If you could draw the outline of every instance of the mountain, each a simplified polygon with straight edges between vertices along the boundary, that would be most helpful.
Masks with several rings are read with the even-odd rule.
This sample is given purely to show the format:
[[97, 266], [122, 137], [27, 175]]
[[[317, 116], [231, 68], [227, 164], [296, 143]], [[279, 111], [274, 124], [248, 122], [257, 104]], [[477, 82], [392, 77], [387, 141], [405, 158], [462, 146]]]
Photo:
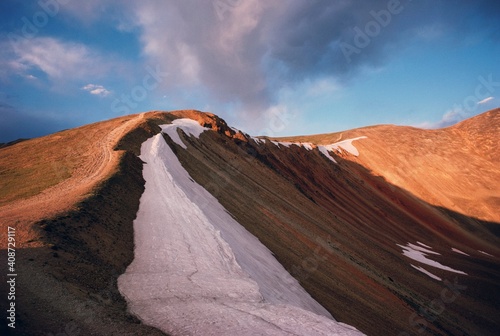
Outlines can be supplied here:
[[[429, 130], [387, 125], [368, 127], [339, 133], [285, 138], [252, 137], [232, 128], [214, 114], [195, 111], [151, 112], [122, 117], [21, 142], [0, 149], [0, 216], [3, 233], [15, 228], [16, 334], [161, 335], [152, 317], [147, 324], [124, 289], [138, 263], [140, 224], [144, 214], [154, 220], [178, 214], [171, 203], [147, 209], [147, 171], [154, 161], [170, 152], [163, 164], [181, 193], [172, 199], [187, 201], [177, 206], [189, 219], [194, 205], [216, 229], [208, 231], [230, 247], [223, 255], [234, 255], [237, 265], [256, 282], [266, 305], [251, 308], [260, 314], [277, 313], [272, 317], [300, 316], [298, 326], [312, 321], [309, 313], [295, 310], [299, 307], [316, 305], [302, 294], [286, 314], [279, 311], [293, 294], [276, 297], [276, 286], [258, 278], [279, 270], [261, 267], [270, 262], [268, 256], [256, 262], [249, 255], [257, 246], [250, 236], [256, 237], [294, 278], [276, 277], [276, 282], [295, 289], [296, 282], [336, 320], [353, 326], [367, 335], [496, 335], [499, 329], [500, 279], [498, 156], [497, 142], [500, 126], [499, 108], [445, 129]], [[247, 288], [236, 295], [252, 293], [251, 287], [239, 287], [229, 282], [220, 288], [219, 295], [229, 295], [231, 288]], [[147, 158], [140, 148], [154, 137], [156, 144]], [[250, 232], [247, 238], [230, 239], [231, 230]], [[138, 284], [150, 289], [142, 295], [156, 291], [162, 283], [149, 287], [138, 278]], [[174, 304], [180, 315], [185, 306], [170, 300], [166, 307]], [[169, 191], [168, 177], [156, 183]], [[167, 246], [168, 256], [179, 237]], [[197, 307], [200, 317], [208, 311]], [[8, 286], [0, 294], [7, 298]], [[159, 197], [149, 197], [153, 205]], [[179, 225], [181, 218], [170, 221]]]

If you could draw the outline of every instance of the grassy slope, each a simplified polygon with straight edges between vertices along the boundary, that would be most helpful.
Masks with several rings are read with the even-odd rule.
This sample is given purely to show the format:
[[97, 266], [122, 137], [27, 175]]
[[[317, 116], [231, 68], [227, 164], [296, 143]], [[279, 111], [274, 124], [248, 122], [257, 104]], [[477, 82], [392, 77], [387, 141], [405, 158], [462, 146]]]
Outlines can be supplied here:
[[288, 138], [281, 140], [310, 142], [321, 144], [328, 144], [347, 139], [366, 135], [368, 138], [353, 142], [362, 154], [356, 161], [377, 175], [383, 176], [391, 183], [409, 191], [427, 202], [437, 206], [441, 206], [460, 213], [487, 221], [500, 222], [500, 187], [497, 182], [500, 171], [500, 151], [498, 145], [498, 139], [500, 132], [500, 109], [496, 109], [448, 128], [437, 130], [423, 130], [410, 127], [399, 127], [387, 125], [363, 128], [340, 133]]
[[[77, 198], [77, 202], [68, 208], [61, 201], [61, 208], [56, 214], [48, 217], [43, 209], [28, 209], [35, 214], [36, 221], [25, 220], [17, 223], [5, 220], [1, 221], [2, 231], [9, 225], [16, 226], [19, 239], [17, 254], [18, 281], [17, 290], [18, 319], [15, 335], [36, 335], [59, 334], [63, 332], [81, 335], [163, 335], [159, 331], [145, 326], [127, 314], [125, 301], [118, 292], [115, 281], [133, 259], [133, 223], [143, 189], [142, 163], [137, 157], [141, 144], [146, 138], [159, 131], [157, 124], [167, 122], [173, 117], [163, 114], [150, 113], [144, 121], [121, 139], [116, 145], [118, 159], [104, 180], [98, 181], [91, 187], [91, 191]], [[3, 176], [14, 188], [1, 199], [8, 206], [23, 197], [34, 194], [78, 173], [79, 169], [95, 155], [93, 139], [98, 133], [110, 132], [130, 116], [55, 134], [17, 144], [0, 150]], [[30, 169], [30, 176], [19, 174], [24, 169]], [[2, 298], [5, 290], [2, 286]], [[59, 195], [63, 199], [67, 195]]]

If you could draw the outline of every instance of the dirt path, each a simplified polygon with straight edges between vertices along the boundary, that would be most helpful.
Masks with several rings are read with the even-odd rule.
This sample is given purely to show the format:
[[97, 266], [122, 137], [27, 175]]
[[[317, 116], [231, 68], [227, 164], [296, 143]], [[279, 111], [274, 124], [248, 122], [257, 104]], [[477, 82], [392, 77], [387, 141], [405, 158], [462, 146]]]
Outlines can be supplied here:
[[[72, 171], [70, 177], [55, 185], [44, 190], [40, 193], [31, 197], [17, 200], [0, 207], [0, 219], [2, 226], [15, 225], [19, 231], [18, 242], [20, 246], [31, 240], [36, 240], [37, 235], [30, 224], [45, 218], [49, 218], [57, 214], [68, 210], [90, 193], [94, 187], [114, 170], [118, 162], [120, 152], [113, 150], [117, 143], [126, 133], [138, 125], [145, 118], [145, 112], [138, 115], [131, 116], [127, 119], [120, 118], [103, 123], [99, 130], [89, 140], [91, 147], [86, 151], [87, 158], [80, 161], [78, 166]], [[71, 143], [61, 144], [61, 149], [66, 148], [71, 151]], [[30, 243], [29, 246], [37, 246], [37, 243]]]

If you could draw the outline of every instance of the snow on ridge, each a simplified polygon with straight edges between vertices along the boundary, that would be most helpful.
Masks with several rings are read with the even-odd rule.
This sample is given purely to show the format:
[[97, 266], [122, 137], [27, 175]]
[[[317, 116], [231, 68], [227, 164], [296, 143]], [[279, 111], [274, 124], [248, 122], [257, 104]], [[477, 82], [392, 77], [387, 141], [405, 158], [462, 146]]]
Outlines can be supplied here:
[[325, 146], [331, 151], [336, 150], [340, 152], [340, 148], [344, 149], [346, 151], [355, 156], [359, 156], [359, 152], [355, 146], [351, 143], [354, 141], [367, 138], [366, 136], [362, 136], [360, 137], [348, 139], [329, 145]]
[[[428, 258], [428, 255], [431, 254], [440, 255], [440, 254], [429, 249], [409, 243], [405, 246], [396, 244], [403, 249], [403, 255], [409, 258], [419, 262], [423, 264], [427, 265], [443, 270], [456, 273], [461, 274], [467, 275], [467, 273], [463, 272], [441, 264], [441, 263], [435, 261]], [[418, 270], [424, 272], [420, 269], [412, 265], [413, 267], [418, 269]], [[429, 275], [427, 271], [425, 274]]]
[[301, 143], [299, 144], [308, 150], [313, 150], [313, 144], [311, 143]]
[[333, 162], [337, 164], [338, 162], [331, 156], [327, 147], [325, 146], [318, 146], [318, 150], [325, 156]]
[[290, 146], [295, 144], [296, 143], [288, 142], [279, 142], [279, 144], [285, 147], [289, 148]]
[[[143, 172], [146, 184], [134, 225], [135, 258], [118, 281], [120, 291], [127, 300], [130, 311], [145, 323], [174, 335], [363, 335], [354, 328], [332, 320], [330, 314], [310, 296], [259, 241], [231, 217], [213, 196], [192, 180], [162, 136], [159, 134], [143, 143], [141, 150], [141, 159], [146, 162]], [[168, 134], [179, 126], [172, 124], [161, 127]]]
[[354, 141], [367, 138], [366, 136], [363, 136], [359, 137], [345, 140], [328, 145], [318, 146], [319, 151], [322, 153], [333, 162], [337, 163], [337, 161], [328, 153], [331, 151], [336, 151], [340, 153], [341, 153], [341, 149], [342, 149], [357, 157], [358, 155], [359, 157], [359, 152], [355, 146], [351, 143]]
[[199, 138], [200, 134], [207, 130], [211, 130], [208, 128], [202, 127], [198, 122], [192, 119], [186, 118], [179, 119], [174, 119], [170, 125], [173, 127], [168, 127], [163, 129], [164, 133], [168, 134], [173, 141], [180, 146], [185, 149], [187, 149], [187, 147], [181, 139], [177, 131], [178, 127], [182, 130], [187, 134]]
[[418, 267], [412, 264], [411, 265], [411, 266], [419, 271], [436, 280], [441, 281], [443, 280], [439, 277], [433, 274], [422, 267]]
[[432, 249], [433, 248], [421, 242], [417, 241], [417, 245], [418, 244], [428, 249]]
[[480, 253], [491, 257], [495, 257], [494, 256], [486, 252], [479, 250], [477, 251], [480, 252]]
[[454, 248], [452, 248], [452, 250], [453, 252], [468, 256], [470, 256], [470, 255], [458, 249]]

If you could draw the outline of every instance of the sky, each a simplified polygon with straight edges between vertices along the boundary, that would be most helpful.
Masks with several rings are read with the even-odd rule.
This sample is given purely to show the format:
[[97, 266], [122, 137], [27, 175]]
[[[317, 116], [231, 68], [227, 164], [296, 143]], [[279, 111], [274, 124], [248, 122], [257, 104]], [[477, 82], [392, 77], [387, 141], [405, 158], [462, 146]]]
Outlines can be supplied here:
[[233, 126], [253, 135], [282, 136], [333, 132], [376, 124], [392, 124], [431, 128], [445, 127], [483, 112], [500, 106], [500, 2], [496, 0], [266, 0], [89, 0], [84, 2], [73, 0], [1, 0], [0, 5], [0, 142], [45, 135], [53, 132], [123, 115], [152, 110], [196, 109], [215, 113]]

